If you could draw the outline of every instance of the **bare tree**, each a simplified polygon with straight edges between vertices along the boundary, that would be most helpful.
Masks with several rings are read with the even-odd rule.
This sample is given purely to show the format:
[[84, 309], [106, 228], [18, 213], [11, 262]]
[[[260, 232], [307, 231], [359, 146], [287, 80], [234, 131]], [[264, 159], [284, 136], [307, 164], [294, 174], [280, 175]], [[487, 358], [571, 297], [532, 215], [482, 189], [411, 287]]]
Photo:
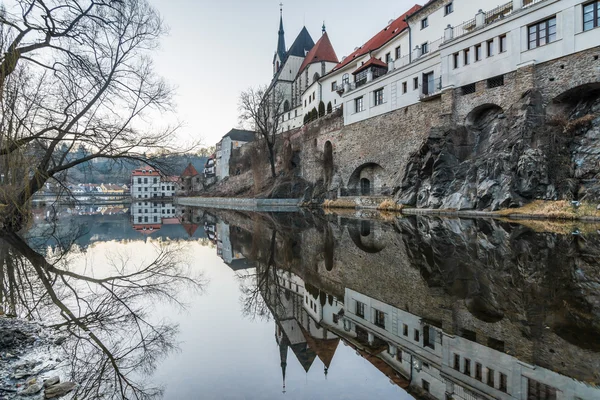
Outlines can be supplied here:
[[[161, 113], [171, 110], [172, 89], [155, 74], [149, 54], [158, 44], [158, 40], [164, 31], [161, 18], [146, 0], [17, 0], [10, 9], [0, 9], [0, 101], [2, 105], [2, 123], [0, 127], [0, 156], [20, 157], [28, 160], [18, 173], [21, 178], [10, 196], [4, 195], [3, 224], [15, 230], [22, 226], [26, 215], [24, 205], [50, 179], [61, 179], [61, 174], [73, 167], [97, 158], [117, 159], [125, 157], [153, 164], [151, 156], [153, 149], [167, 149], [176, 153], [182, 150], [175, 142], [174, 127], [152, 128], [149, 112]], [[82, 144], [88, 151], [84, 155], [76, 151]]]
[[275, 141], [279, 128], [280, 118], [283, 112], [284, 94], [282, 90], [276, 86], [270, 89], [264, 85], [257, 88], [250, 88], [240, 94], [239, 102], [240, 122], [244, 125], [250, 125], [260, 136], [266, 143], [271, 170], [272, 177], [276, 178], [275, 161]]
[[126, 255], [116, 253], [107, 261], [113, 270], [100, 276], [92, 272], [93, 267], [81, 272], [70, 271], [70, 248], [48, 257], [39, 254], [17, 235], [11, 234], [0, 237], [0, 301], [3, 297], [9, 306], [9, 312], [23, 314], [45, 320], [50, 326], [66, 333], [66, 341], [62, 344], [70, 379], [78, 384], [73, 394], [73, 398], [148, 399], [160, 397], [163, 389], [146, 380], [155, 368], [158, 361], [175, 349], [177, 326], [169, 321], [152, 321], [153, 303], [167, 301], [183, 306], [179, 299], [184, 287], [200, 290], [205, 282], [201, 276], [194, 276], [190, 267], [184, 261], [181, 248], [176, 244], [159, 244], [154, 255], [148, 262], [136, 262]]

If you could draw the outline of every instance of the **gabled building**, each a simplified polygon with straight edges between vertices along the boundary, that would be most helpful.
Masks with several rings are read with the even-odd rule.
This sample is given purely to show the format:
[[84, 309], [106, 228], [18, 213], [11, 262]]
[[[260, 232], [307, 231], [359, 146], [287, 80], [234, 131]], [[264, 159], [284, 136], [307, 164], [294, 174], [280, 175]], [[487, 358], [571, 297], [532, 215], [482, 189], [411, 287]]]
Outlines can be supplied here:
[[223, 137], [216, 147], [216, 171], [219, 181], [230, 175], [229, 165], [231, 157], [232, 151], [242, 146], [247, 143], [254, 141], [255, 133], [254, 131], [236, 129], [232, 129], [225, 135]]
[[190, 162], [181, 175], [180, 179], [182, 192], [189, 195], [194, 192], [198, 192], [202, 188], [201, 177], [200, 173], [196, 169]]

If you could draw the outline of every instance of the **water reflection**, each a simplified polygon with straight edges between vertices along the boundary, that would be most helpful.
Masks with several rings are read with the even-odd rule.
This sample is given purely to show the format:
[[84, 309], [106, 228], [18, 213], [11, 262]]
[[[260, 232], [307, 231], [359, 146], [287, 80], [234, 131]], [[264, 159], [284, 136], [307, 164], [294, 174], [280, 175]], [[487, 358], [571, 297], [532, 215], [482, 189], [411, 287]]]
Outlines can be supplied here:
[[[178, 324], [153, 318], [157, 308], [168, 302], [167, 314], [183, 306], [184, 294], [200, 290], [205, 282], [199, 264], [210, 263], [209, 258], [194, 259], [186, 252], [190, 243], [208, 244], [231, 272], [234, 291], [224, 285], [215, 290], [214, 302], [197, 311], [208, 315], [202, 326], [194, 325], [182, 350], [198, 355], [184, 368], [167, 375], [167, 386], [175, 375], [186, 374], [189, 389], [184, 396], [198, 394], [191, 380], [194, 368], [208, 373], [203, 355], [223, 363], [234, 355], [239, 369], [267, 369], [264, 363], [273, 362], [278, 374], [258, 377], [277, 385], [289, 397], [312, 397], [293, 371], [320, 374], [338, 386], [327, 386], [312, 382], [321, 397], [365, 398], [375, 394], [407, 393], [416, 398], [453, 399], [600, 399], [600, 342], [600, 238], [595, 227], [568, 227], [539, 224], [524, 225], [490, 220], [386, 217], [386, 220], [314, 213], [252, 213], [204, 210], [163, 203], [132, 203], [130, 214], [92, 213], [58, 210], [59, 218], [38, 218], [24, 237], [4, 231], [0, 241], [0, 304], [8, 314], [44, 321], [64, 333], [63, 354], [70, 381], [78, 382], [77, 398], [161, 398], [163, 388], [149, 377], [178, 344]], [[224, 369], [215, 373], [230, 385], [208, 389], [217, 394], [247, 395], [244, 389], [252, 384]], [[247, 350], [258, 343], [246, 336], [244, 321], [268, 324], [272, 347]], [[354, 384], [369, 374], [366, 365], [391, 384], [394, 391]], [[225, 298], [237, 292], [240, 308], [233, 311], [222, 308]], [[362, 361], [346, 368], [348, 349], [353, 359]], [[259, 397], [275, 398], [266, 388]]]
[[55, 221], [45, 219], [34, 226], [26, 236], [28, 241], [13, 232], [2, 232], [0, 238], [0, 306], [9, 315], [43, 321], [45, 325], [57, 330], [64, 338], [61, 342], [61, 372], [78, 385], [71, 395], [75, 398], [160, 398], [164, 389], [148, 379], [158, 362], [175, 349], [177, 324], [166, 321], [153, 321], [152, 316], [153, 303], [171, 302], [174, 307], [183, 306], [178, 295], [182, 289], [200, 290], [204, 283], [202, 276], [191, 270], [183, 247], [176, 242], [154, 241], [144, 248], [144, 256], [129, 251], [116, 243], [109, 245], [101, 262], [87, 255], [85, 247], [93, 237], [78, 215], [78, 223], [64, 219]]
[[326, 374], [341, 339], [394, 383], [415, 396], [442, 399], [510, 398], [519, 399], [583, 399], [600, 398], [600, 361], [597, 336], [600, 332], [600, 262], [599, 234], [575, 235], [560, 232], [540, 233], [523, 225], [481, 220], [454, 220], [430, 218], [407, 218], [385, 223], [347, 218], [303, 217], [304, 224], [290, 225], [286, 215], [245, 216], [238, 213], [219, 212], [221, 220], [229, 222], [220, 236], [242, 255], [254, 261], [255, 270], [239, 273], [242, 293], [242, 306], [246, 315], [275, 318], [276, 324], [275, 338], [280, 350], [283, 385], [289, 349], [307, 372], [317, 356], [323, 362]]

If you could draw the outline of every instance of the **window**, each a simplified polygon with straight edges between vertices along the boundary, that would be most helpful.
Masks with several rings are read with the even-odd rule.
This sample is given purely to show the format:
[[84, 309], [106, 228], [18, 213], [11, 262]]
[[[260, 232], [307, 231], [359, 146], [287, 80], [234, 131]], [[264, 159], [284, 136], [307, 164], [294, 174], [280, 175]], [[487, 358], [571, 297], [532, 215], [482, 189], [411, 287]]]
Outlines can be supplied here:
[[459, 67], [459, 53], [454, 53], [452, 57], [453, 57], [453, 68], [455, 69]]
[[362, 95], [361, 97], [355, 99], [355, 111], [356, 113], [360, 112], [364, 110], [363, 99]]
[[556, 17], [553, 17], [546, 20], [537, 23], [533, 25], [528, 26], [528, 31], [529, 49], [533, 49], [547, 44], [556, 40]]
[[145, 186], [144, 191], [147, 192], [148, 190], [147, 186], [146, 188]]
[[374, 91], [374, 101], [375, 107], [384, 103], [384, 89], [382, 88], [379, 89]]
[[446, 4], [444, 8], [445, 15], [447, 15], [453, 12], [453, 3], [451, 2], [447, 4]]
[[530, 378], [527, 378], [528, 382], [527, 395], [527, 400], [557, 400], [556, 390], [555, 388], [534, 380]]
[[408, 336], [408, 326], [405, 324], [403, 324], [403, 334], [404, 336]]
[[429, 326], [424, 326], [423, 331], [423, 336], [424, 346], [429, 347], [432, 349], [435, 349], [435, 345], [436, 331], [433, 327]]
[[475, 379], [479, 380], [480, 382], [482, 379], [482, 365], [479, 363], [475, 363]]
[[600, 26], [600, 1], [594, 1], [583, 6], [583, 30], [586, 31], [596, 28]]
[[468, 65], [470, 62], [470, 49], [465, 49], [464, 52], [464, 56], [463, 65]]
[[153, 218], [153, 222], [157, 222], [157, 216], [154, 216]]
[[417, 90], [419, 85], [418, 78], [419, 77], [415, 77], [413, 80], [413, 90]]
[[398, 348], [396, 356], [398, 361], [399, 361], [401, 364], [403, 360], [402, 355], [402, 351], [399, 349]]
[[489, 337], [487, 343], [488, 347], [501, 352], [504, 352], [504, 341], [499, 340]]
[[146, 215], [144, 218], [144, 222], [148, 222], [148, 218]]
[[499, 374], [500, 378], [499, 390], [506, 393], [507, 391], [507, 377], [505, 374], [501, 373]]
[[507, 49], [507, 37], [506, 35], [503, 35], [499, 36], [499, 52], [502, 53], [506, 51]]
[[349, 74], [347, 73], [343, 75], [342, 80], [342, 85], [348, 84], [349, 82]]
[[392, 61], [391, 53], [387, 53], [385, 56], [385, 59], [386, 63], [390, 63], [388, 62]]
[[403, 82], [402, 85], [402, 92], [403, 94], [407, 93], [407, 82]]
[[142, 178], [138, 178], [138, 182], [137, 180], [138, 184], [140, 184], [142, 183]]
[[396, 59], [400, 59], [401, 57], [401, 46], [397, 46], [399, 47], [396, 47], [395, 51], [395, 55]]
[[428, 42], [424, 42], [421, 46], [421, 54], [423, 55], [429, 53]]
[[428, 18], [423, 18], [425, 19], [421, 20], [421, 29], [423, 29], [427, 27], [428, 27]]
[[154, 178], [153, 181], [153, 183], [157, 183], [157, 178]]
[[429, 393], [430, 389], [430, 385], [428, 381], [424, 380], [422, 380], [422, 384], [423, 390], [428, 393]]
[[416, 329], [414, 331], [414, 340], [418, 342], [419, 340], [420, 342], [420, 331]]
[[481, 60], [483, 57], [483, 53], [482, 46], [483, 45], [479, 44], [475, 46], [475, 60], [476, 62]]
[[140, 215], [138, 218], [138, 223], [141, 223], [142, 222], [142, 218]]
[[356, 315], [362, 318], [364, 318], [365, 304], [357, 301], [356, 304]]
[[332, 92], [337, 90], [337, 81], [335, 81], [331, 83], [331, 90]]
[[147, 184], [148, 182], [148, 178], [144, 178], [144, 183]]
[[487, 385], [493, 387], [494, 387], [494, 370], [488, 368], [487, 373]]
[[471, 360], [466, 358], [465, 357], [464, 364], [464, 369], [463, 373], [466, 375], [470, 376], [471, 374]]
[[375, 309], [375, 315], [374, 324], [377, 326], [385, 329], [385, 313], [379, 310]]
[[454, 354], [454, 369], [458, 371], [460, 371], [460, 356], [458, 354]]
[[494, 41], [492, 40], [488, 40], [486, 44], [487, 56], [488, 57], [490, 57], [494, 55]]

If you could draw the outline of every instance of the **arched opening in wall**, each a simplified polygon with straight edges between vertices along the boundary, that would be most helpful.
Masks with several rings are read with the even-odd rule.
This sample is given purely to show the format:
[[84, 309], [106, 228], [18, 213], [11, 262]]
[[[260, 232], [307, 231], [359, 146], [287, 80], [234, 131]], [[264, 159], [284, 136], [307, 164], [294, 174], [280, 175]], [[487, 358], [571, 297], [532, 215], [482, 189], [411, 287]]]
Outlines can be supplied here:
[[483, 151], [487, 149], [491, 138], [499, 132], [505, 120], [504, 110], [498, 105], [491, 103], [487, 103], [474, 108], [467, 116], [465, 120], [465, 125], [466, 129], [456, 129], [449, 139], [452, 153], [461, 161], [477, 156]]
[[385, 243], [382, 242], [377, 234], [377, 230], [373, 229], [373, 222], [365, 220], [363, 221], [351, 221], [348, 225], [348, 232], [350, 237], [358, 248], [367, 253], [375, 253], [379, 252], [385, 248]]
[[381, 190], [383, 179], [383, 175], [385, 171], [378, 163], [368, 162], [357, 167], [350, 176], [347, 186], [347, 194], [350, 196], [366, 196], [377, 195]]
[[284, 112], [288, 112], [290, 109], [290, 104], [288, 100], [285, 100], [283, 107], [283, 110]]
[[597, 113], [600, 109], [600, 82], [582, 85], [572, 88], [560, 94], [554, 98], [548, 106], [546, 111], [547, 115], [551, 120], [554, 119], [565, 118], [569, 120], [580, 118], [586, 115]]
[[319, 73], [315, 73], [313, 77], [313, 82], [319, 81], [317, 80], [321, 78], [320, 77]]
[[324, 147], [323, 168], [324, 166], [324, 180], [328, 186], [333, 176], [333, 149], [331, 141], [326, 141]]

